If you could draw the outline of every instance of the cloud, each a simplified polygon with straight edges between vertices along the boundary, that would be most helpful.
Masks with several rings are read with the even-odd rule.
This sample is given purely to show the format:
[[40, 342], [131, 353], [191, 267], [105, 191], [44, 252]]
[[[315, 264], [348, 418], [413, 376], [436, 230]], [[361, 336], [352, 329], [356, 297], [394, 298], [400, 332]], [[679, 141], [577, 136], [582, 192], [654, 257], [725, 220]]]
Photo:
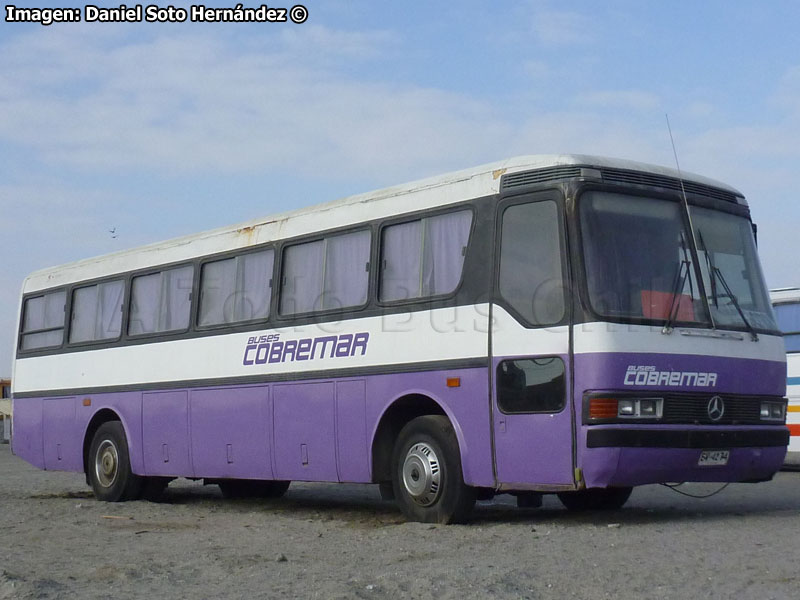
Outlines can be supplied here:
[[371, 31], [359, 32], [334, 30], [320, 25], [307, 24], [300, 28], [283, 28], [279, 36], [281, 51], [292, 57], [302, 56], [305, 62], [311, 57], [315, 59], [336, 60], [344, 58], [361, 62], [380, 58], [388, 52], [395, 51], [401, 41], [398, 35], [389, 31]]
[[[61, 36], [61, 40], [22, 38], [8, 42], [2, 50], [5, 57], [41, 56], [39, 61], [12, 58], [5, 68], [6, 78], [0, 86], [0, 137], [34, 150], [52, 163], [84, 169], [108, 169], [124, 171], [140, 168], [166, 173], [220, 172], [254, 172], [267, 168], [307, 167], [309, 171], [331, 174], [342, 168], [342, 156], [358, 159], [353, 169], [366, 167], [401, 170], [420, 165], [455, 145], [468, 123], [478, 123], [478, 144], [494, 129], [490, 107], [463, 95], [419, 86], [354, 80], [341, 73], [355, 55], [381, 52], [392, 36], [337, 32], [314, 26], [302, 40], [289, 33], [263, 47], [252, 41], [243, 51], [224, 38], [198, 34], [161, 37], [114, 45], [104, 36]], [[469, 140], [462, 140], [460, 159], [470, 160]], [[294, 51], [301, 42], [308, 49], [304, 54]]]
[[658, 109], [661, 104], [660, 98], [656, 95], [649, 92], [638, 90], [600, 90], [585, 93], [578, 95], [576, 99], [577, 104], [599, 108], [606, 108], [641, 111], [652, 111]]
[[785, 72], [780, 81], [776, 91], [771, 98], [771, 104], [777, 108], [785, 111], [794, 117], [800, 117], [800, 65], [788, 68]]
[[522, 63], [523, 70], [532, 80], [540, 80], [545, 79], [551, 75], [551, 68], [546, 62], [539, 60], [527, 60]]
[[534, 9], [532, 16], [532, 29], [536, 38], [541, 44], [549, 46], [558, 46], [590, 43], [595, 39], [592, 22], [586, 15], [576, 12], [547, 9]]
[[716, 108], [714, 104], [710, 102], [698, 100], [689, 103], [685, 110], [688, 116], [694, 118], [707, 118], [711, 116], [716, 112]]

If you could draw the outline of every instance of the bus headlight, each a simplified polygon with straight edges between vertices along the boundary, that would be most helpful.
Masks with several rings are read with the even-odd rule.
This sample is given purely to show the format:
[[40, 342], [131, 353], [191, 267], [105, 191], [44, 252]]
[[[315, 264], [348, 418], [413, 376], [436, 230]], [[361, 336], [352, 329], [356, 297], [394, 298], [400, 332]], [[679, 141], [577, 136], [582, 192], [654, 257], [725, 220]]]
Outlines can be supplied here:
[[619, 411], [618, 415], [620, 418], [641, 419], [656, 419], [661, 418], [663, 411], [663, 398], [628, 398], [630, 399], [619, 400]]
[[618, 416], [636, 416], [636, 406], [637, 400], [626, 399], [624, 400], [618, 400]]
[[642, 417], [650, 417], [655, 418], [660, 417], [661, 411], [660, 409], [661, 405], [661, 399], [641, 399], [639, 402], [639, 415]]
[[663, 398], [620, 398], [594, 397], [589, 399], [588, 414], [589, 419], [597, 421], [601, 420], [605, 421], [617, 419], [634, 419], [651, 420], [663, 418]]
[[770, 421], [783, 422], [785, 418], [785, 404], [781, 402], [762, 401], [760, 407], [760, 418], [763, 420]]

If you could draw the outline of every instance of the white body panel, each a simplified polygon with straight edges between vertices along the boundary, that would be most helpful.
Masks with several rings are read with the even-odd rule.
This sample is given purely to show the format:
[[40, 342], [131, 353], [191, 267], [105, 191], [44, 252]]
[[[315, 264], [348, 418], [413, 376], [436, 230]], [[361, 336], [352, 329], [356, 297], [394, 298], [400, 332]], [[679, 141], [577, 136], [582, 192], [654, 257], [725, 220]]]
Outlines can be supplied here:
[[[17, 364], [15, 393], [41, 392], [45, 396], [47, 391], [141, 385], [221, 379], [236, 377], [281, 375], [296, 373], [299, 380], [305, 372], [339, 369], [397, 365], [433, 361], [485, 358], [488, 352], [488, 304], [348, 320], [342, 323], [315, 324], [283, 329], [262, 330], [173, 341], [152, 343], [20, 359]], [[319, 357], [320, 344], [313, 359], [244, 365], [244, 358], [249, 338], [279, 334], [281, 341], [315, 338], [369, 332], [367, 351], [363, 355], [358, 351], [348, 357], [330, 357], [330, 343], [323, 359]], [[250, 360], [256, 359], [256, 349], [247, 353]]]
[[676, 354], [764, 360], [781, 362], [786, 358], [782, 337], [773, 335], [758, 335], [758, 342], [753, 342], [748, 334], [737, 332], [722, 332], [726, 337], [713, 337], [709, 330], [697, 329], [675, 329], [671, 334], [663, 334], [661, 326], [653, 326], [599, 322], [579, 324], [574, 327], [574, 353], [580, 354], [603, 352]]
[[532, 353], [543, 354], [563, 355], [569, 352], [568, 334], [569, 330], [568, 326], [528, 329], [522, 325], [502, 307], [495, 305], [493, 309], [494, 336], [492, 349], [494, 357], [504, 357], [527, 356]]
[[[15, 393], [45, 392], [50, 391], [222, 379], [237, 377], [282, 375], [315, 371], [384, 366], [486, 357], [488, 353], [488, 304], [475, 305], [302, 326], [283, 329], [271, 329], [27, 358], [17, 360]], [[592, 323], [575, 326], [575, 354], [622, 352], [675, 354], [784, 360], [782, 339], [775, 336], [759, 336], [760, 341], [698, 338], [688, 338], [676, 332], [671, 335], [656, 334], [653, 327]], [[280, 341], [361, 333], [369, 333], [368, 351], [343, 358], [329, 357], [330, 344], [323, 359], [317, 355], [314, 359], [248, 365], [242, 364], [249, 338], [280, 334]], [[526, 356], [532, 354], [565, 354], [569, 351], [567, 326], [527, 330], [501, 307], [494, 306], [495, 334], [492, 353], [496, 357]], [[794, 360], [795, 370], [800, 366], [800, 360]], [[248, 355], [251, 360], [255, 355], [252, 350]]]
[[[661, 334], [662, 327], [602, 322], [576, 324], [573, 329], [574, 341], [574, 354], [584, 354], [613, 352], [618, 353], [649, 353], [724, 357], [728, 358], [757, 359], [781, 362], [786, 358], [782, 338], [778, 336], [760, 335], [757, 342], [753, 342], [748, 334], [737, 332], [725, 332], [726, 337], [705, 337], [706, 329], [676, 329], [670, 334]], [[569, 351], [564, 345], [563, 336], [569, 331], [567, 326], [527, 329], [499, 305], [493, 307], [494, 331], [500, 334], [493, 341], [493, 355], [498, 356], [527, 356], [534, 347], [537, 354], [562, 354]]]

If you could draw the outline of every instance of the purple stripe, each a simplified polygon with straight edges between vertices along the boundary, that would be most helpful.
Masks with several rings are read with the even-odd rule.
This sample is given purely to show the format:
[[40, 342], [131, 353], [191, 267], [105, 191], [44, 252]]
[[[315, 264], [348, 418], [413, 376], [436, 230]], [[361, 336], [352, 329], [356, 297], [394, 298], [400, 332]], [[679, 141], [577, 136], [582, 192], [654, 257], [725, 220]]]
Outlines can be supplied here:
[[[719, 393], [766, 395], [781, 395], [785, 394], [786, 366], [785, 361], [773, 361], [688, 355], [625, 353], [589, 353], [575, 355], [576, 392], [582, 394], [584, 390], [642, 390], [665, 389], [676, 391], [705, 391]], [[653, 368], [654, 372], [662, 374], [661, 383], [654, 385], [626, 385], [626, 381], [635, 382], [637, 377], [628, 375], [630, 367]], [[697, 385], [703, 383], [702, 378], [690, 374], [716, 374], [714, 385]], [[673, 378], [671, 383], [664, 374], [683, 374]], [[679, 381], [679, 385], [670, 385], [674, 381]]]
[[[383, 413], [396, 399], [413, 394], [423, 394], [433, 399], [451, 419], [460, 443], [465, 481], [478, 486], [493, 486], [487, 370], [480, 368], [289, 383], [144, 392], [111, 393], [59, 398], [27, 398], [14, 401], [14, 449], [17, 454], [39, 468], [73, 471], [83, 471], [82, 447], [90, 421], [100, 410], [111, 409], [121, 417], [128, 440], [133, 471], [139, 474], [168, 476], [280, 478], [302, 480], [369, 482], [371, 478], [371, 446]], [[447, 377], [461, 377], [461, 387], [446, 387]], [[91, 406], [84, 406], [84, 398], [91, 398]]]

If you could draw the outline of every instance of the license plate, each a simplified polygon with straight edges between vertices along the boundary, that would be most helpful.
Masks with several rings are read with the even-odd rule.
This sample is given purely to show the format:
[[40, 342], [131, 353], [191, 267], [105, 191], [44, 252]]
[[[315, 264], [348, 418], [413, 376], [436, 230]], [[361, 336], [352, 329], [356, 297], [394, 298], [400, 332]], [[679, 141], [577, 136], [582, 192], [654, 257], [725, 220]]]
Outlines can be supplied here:
[[701, 452], [698, 462], [698, 466], [721, 466], [726, 465], [729, 459], [730, 451], [726, 450], [705, 450]]

